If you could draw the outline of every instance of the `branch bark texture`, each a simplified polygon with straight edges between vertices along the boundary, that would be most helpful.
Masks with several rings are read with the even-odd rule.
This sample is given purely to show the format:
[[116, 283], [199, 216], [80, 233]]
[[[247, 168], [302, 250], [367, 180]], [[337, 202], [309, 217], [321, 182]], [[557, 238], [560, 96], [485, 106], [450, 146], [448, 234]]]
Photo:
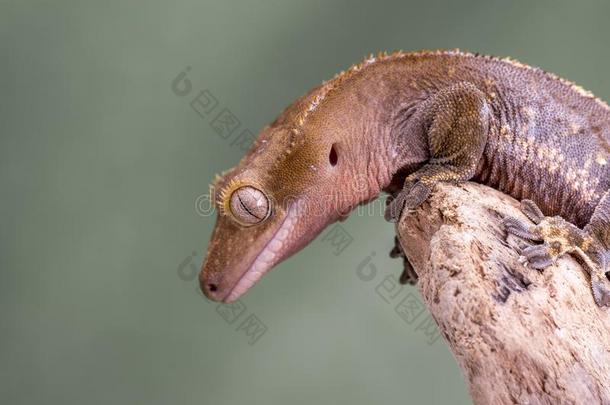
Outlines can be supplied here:
[[518, 202], [503, 193], [479, 184], [466, 183], [461, 185], [440, 184], [427, 202], [412, 215], [403, 215], [397, 226], [399, 241], [419, 276], [418, 288], [457, 360], [467, 381], [473, 401], [478, 404], [610, 404], [610, 314], [596, 306], [589, 285], [589, 276], [573, 258], [567, 256], [542, 272], [523, 266], [519, 261], [518, 247], [523, 243], [512, 236], [507, 240], [500, 221], [505, 214], [526, 219], [520, 211]]

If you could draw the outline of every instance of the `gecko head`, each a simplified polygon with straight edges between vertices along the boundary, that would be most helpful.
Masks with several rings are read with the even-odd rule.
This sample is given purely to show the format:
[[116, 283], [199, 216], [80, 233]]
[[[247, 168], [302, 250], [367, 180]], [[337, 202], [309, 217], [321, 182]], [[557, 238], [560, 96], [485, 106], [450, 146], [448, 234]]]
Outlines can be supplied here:
[[347, 215], [361, 199], [355, 194], [346, 193], [345, 188], [353, 179], [353, 169], [350, 165], [348, 146], [341, 143], [339, 133], [335, 130], [322, 130], [320, 125], [301, 126], [297, 131], [286, 111], [274, 123], [263, 129], [250, 149], [237, 166], [217, 178], [212, 187], [218, 215], [199, 278], [201, 289], [208, 298], [218, 301], [229, 302], [235, 301], [273, 267], [302, 248], [323, 230], [326, 226]]

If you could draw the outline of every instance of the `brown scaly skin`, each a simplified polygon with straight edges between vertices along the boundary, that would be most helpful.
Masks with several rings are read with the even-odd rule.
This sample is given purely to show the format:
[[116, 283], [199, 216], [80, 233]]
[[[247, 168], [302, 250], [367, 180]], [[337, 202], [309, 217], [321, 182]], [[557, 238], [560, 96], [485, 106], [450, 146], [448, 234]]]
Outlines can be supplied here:
[[[579, 87], [543, 71], [509, 60], [452, 51], [427, 51], [373, 56], [317, 87], [288, 107], [271, 125], [263, 129], [254, 145], [236, 167], [223, 174], [214, 184], [220, 211], [200, 276], [201, 288], [210, 299], [233, 302], [276, 264], [300, 249], [331, 223], [344, 217], [357, 205], [374, 199], [384, 190], [392, 195], [385, 217], [395, 222], [401, 214], [417, 208], [432, 192], [436, 183], [472, 180], [484, 183], [523, 201], [523, 210], [536, 225], [525, 224], [511, 218], [505, 220], [507, 231], [540, 244], [528, 247], [521, 254], [535, 268], [545, 268], [567, 252], [579, 256], [590, 272], [594, 297], [599, 306], [610, 306], [607, 254], [610, 243], [610, 197], [603, 197], [610, 188], [610, 171], [607, 163], [610, 150], [610, 109], [606, 104]], [[406, 259], [403, 282], [414, 282], [416, 275]], [[395, 249], [394, 257], [403, 253]]]

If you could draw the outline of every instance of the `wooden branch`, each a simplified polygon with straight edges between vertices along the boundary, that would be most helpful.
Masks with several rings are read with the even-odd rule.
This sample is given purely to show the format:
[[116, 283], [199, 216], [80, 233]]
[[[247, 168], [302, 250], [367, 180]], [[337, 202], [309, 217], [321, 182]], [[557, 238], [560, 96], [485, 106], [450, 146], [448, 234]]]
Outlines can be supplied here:
[[542, 272], [527, 268], [518, 262], [519, 254], [514, 247], [521, 242], [511, 236], [508, 241], [500, 223], [502, 217], [507, 214], [525, 219], [518, 208], [518, 202], [508, 196], [488, 187], [472, 183], [456, 186], [444, 184], [437, 186], [432, 197], [412, 215], [403, 215], [396, 228], [400, 243], [419, 276], [418, 288], [457, 360], [468, 383], [472, 399], [478, 404], [578, 404], [610, 404], [610, 312], [597, 308], [589, 286], [589, 276], [573, 258], [567, 256]]

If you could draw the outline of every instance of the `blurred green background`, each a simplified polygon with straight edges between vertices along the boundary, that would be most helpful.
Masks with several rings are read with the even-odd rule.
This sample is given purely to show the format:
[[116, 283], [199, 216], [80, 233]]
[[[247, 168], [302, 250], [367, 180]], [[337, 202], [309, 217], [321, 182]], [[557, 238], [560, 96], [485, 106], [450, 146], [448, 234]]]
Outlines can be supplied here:
[[[240, 130], [258, 131], [297, 96], [370, 53], [382, 50], [458, 47], [479, 52], [513, 57], [574, 80], [606, 100], [610, 98], [609, 2], [389, 1], [214, 2], [202, 1], [0, 1], [0, 207], [2, 222], [0, 228], [0, 399], [6, 404], [197, 404], [470, 403], [459, 369], [442, 339], [436, 340], [422, 325], [428, 314], [404, 321], [377, 292], [386, 275], [399, 275], [401, 262], [387, 258], [394, 230], [379, 214], [352, 216], [341, 228], [353, 241], [339, 247], [325, 234], [300, 253], [279, 266], [242, 299], [243, 311], [234, 321], [222, 309], [198, 296], [191, 266], [199, 266], [215, 219], [197, 214], [194, 201], [205, 192], [214, 174], [235, 164], [242, 153], [233, 136], [225, 140], [212, 129], [213, 115], [201, 118], [188, 103], [205, 88], [218, 100], [218, 109], [227, 108], [241, 121]], [[178, 96], [171, 89], [171, 81], [189, 65], [190, 95]], [[376, 266], [375, 280], [361, 281], [356, 269], [363, 264]], [[407, 286], [401, 293], [418, 306], [417, 290]], [[248, 329], [252, 319], [267, 331]]]

